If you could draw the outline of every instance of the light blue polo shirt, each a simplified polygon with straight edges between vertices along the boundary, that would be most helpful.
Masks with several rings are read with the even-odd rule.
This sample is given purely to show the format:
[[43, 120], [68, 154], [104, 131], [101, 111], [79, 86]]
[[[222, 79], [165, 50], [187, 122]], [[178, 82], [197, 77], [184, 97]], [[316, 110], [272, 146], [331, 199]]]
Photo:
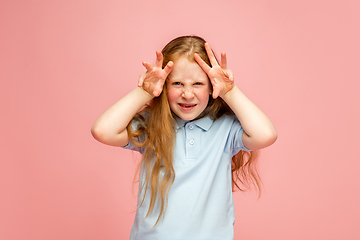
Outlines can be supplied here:
[[[232, 189], [231, 158], [241, 150], [249, 151], [242, 143], [243, 130], [236, 116], [224, 115], [215, 121], [207, 117], [192, 121], [178, 120], [173, 166], [175, 171], [175, 180], [169, 192], [168, 203], [164, 218], [152, 229], [159, 215], [158, 208], [155, 208], [152, 214], [145, 219], [151, 198], [146, 196], [144, 203], [137, 211], [131, 233], [130, 240], [233, 240], [234, 234], [233, 227], [235, 216]], [[142, 152], [144, 150], [136, 147], [131, 142], [124, 148]], [[139, 197], [138, 205], [143, 198]]]

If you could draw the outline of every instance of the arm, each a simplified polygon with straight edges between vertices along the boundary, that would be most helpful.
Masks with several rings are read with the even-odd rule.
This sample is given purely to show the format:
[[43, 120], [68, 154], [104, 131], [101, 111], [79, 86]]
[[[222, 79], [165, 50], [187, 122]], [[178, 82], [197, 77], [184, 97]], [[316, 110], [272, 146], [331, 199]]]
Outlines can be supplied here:
[[153, 98], [158, 96], [161, 94], [166, 77], [172, 69], [174, 63], [170, 62], [162, 69], [163, 56], [160, 52], [156, 52], [157, 57], [156, 60], [155, 67], [151, 66], [151, 64], [144, 62], [143, 64], [147, 71], [140, 76], [137, 88], [132, 91], [104, 112], [96, 121], [91, 128], [91, 132], [94, 138], [100, 142], [108, 145], [121, 147], [126, 146], [129, 142], [129, 138], [126, 127], [138, 111]]
[[207, 53], [211, 62], [212, 67], [208, 66], [196, 53], [195, 58], [198, 63], [207, 74], [208, 75], [213, 87], [213, 98], [217, 98], [219, 96], [225, 101], [234, 112], [238, 118], [244, 130], [242, 138], [245, 147], [254, 150], [264, 148], [274, 143], [277, 138], [277, 133], [273, 125], [264, 113], [241, 92], [234, 83], [234, 78], [232, 72], [227, 67], [226, 56], [225, 52], [221, 54], [221, 61], [220, 66], [217, 62], [208, 43], [206, 43], [205, 46]]
[[246, 148], [254, 150], [264, 148], [271, 145], [276, 141], [277, 137], [277, 133], [275, 128], [271, 122], [265, 114], [253, 103], [235, 86], [221, 98], [229, 105], [229, 106], [234, 112], [238, 118], [244, 130], [244, 133], [242, 137], [242, 140]]
[[132, 91], [104, 112], [96, 121], [91, 128], [91, 132], [94, 138], [100, 142], [108, 145], [121, 147], [126, 146], [129, 142], [129, 137], [126, 128], [128, 124], [136, 113], [149, 101], [152, 99], [152, 96], [144, 90], [139, 87]]

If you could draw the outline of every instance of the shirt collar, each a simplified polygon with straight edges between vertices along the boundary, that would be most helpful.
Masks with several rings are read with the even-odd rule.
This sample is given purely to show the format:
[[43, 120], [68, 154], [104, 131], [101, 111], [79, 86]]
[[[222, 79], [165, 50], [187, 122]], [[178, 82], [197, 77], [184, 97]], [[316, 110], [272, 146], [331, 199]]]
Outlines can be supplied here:
[[204, 116], [206, 117], [203, 117], [194, 121], [185, 120], [178, 118], [176, 120], [176, 130], [178, 130], [183, 127], [183, 126], [189, 122], [191, 122], [198, 126], [199, 127], [206, 131], [208, 131], [212, 124], [213, 124], [213, 120], [208, 116]]

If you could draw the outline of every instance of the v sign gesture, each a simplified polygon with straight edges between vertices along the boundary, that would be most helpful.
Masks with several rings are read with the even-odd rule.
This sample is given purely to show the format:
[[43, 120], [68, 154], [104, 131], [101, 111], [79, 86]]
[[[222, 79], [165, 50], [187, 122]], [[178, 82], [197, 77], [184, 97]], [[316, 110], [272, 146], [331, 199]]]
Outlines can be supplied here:
[[205, 48], [211, 64], [213, 66], [211, 67], [205, 62], [201, 58], [198, 54], [194, 54], [195, 59], [200, 66], [203, 70], [208, 76], [213, 87], [213, 93], [212, 95], [215, 100], [219, 95], [222, 99], [228, 91], [229, 92], [235, 86], [234, 82], [234, 78], [233, 74], [231, 70], [227, 69], [227, 64], [226, 53], [224, 52], [221, 53], [221, 61], [220, 66], [218, 63], [213, 53], [209, 44], [205, 42]]

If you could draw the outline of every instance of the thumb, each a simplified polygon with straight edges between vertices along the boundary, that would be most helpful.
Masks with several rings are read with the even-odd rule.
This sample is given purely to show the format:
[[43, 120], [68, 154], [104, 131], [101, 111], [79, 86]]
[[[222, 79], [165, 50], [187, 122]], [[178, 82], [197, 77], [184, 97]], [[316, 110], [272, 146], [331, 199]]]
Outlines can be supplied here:
[[216, 88], [214, 88], [212, 96], [213, 96], [213, 99], [215, 99], [219, 96], [220, 92], [220, 90]]

